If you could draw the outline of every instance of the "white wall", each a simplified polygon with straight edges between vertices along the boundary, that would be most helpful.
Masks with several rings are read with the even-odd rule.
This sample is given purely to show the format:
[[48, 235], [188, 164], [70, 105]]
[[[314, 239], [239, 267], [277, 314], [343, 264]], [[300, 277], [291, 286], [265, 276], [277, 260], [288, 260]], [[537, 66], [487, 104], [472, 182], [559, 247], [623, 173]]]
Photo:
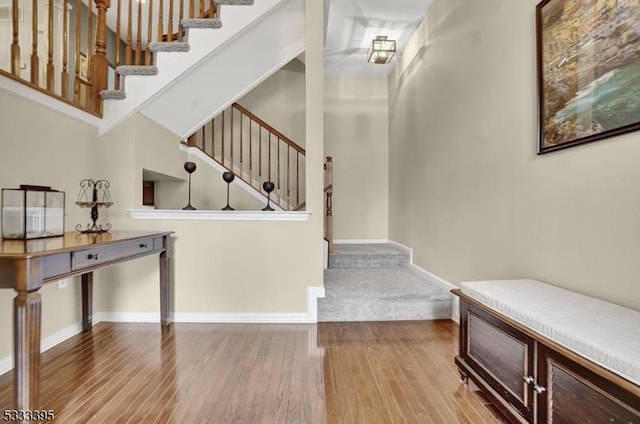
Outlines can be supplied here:
[[390, 238], [414, 248], [414, 260], [420, 266], [454, 283], [466, 280], [517, 278], [535, 278], [640, 310], [640, 287], [637, 283], [640, 272], [640, 219], [640, 191], [637, 186], [640, 176], [640, 133], [636, 132], [540, 156], [536, 152], [535, 1], [489, 0], [435, 0], [428, 12], [426, 23], [427, 43], [404, 74], [390, 77], [392, 90], [389, 101], [390, 167]]

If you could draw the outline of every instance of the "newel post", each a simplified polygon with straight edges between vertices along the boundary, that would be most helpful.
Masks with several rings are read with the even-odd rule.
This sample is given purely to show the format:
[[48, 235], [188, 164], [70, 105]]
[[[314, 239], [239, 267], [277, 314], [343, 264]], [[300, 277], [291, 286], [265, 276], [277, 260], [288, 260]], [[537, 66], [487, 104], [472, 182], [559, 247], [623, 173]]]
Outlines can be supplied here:
[[102, 101], [100, 97], [100, 91], [108, 89], [108, 59], [106, 55], [107, 47], [107, 31], [106, 18], [107, 12], [111, 4], [111, 0], [94, 0], [97, 11], [97, 21], [96, 32], [95, 51], [91, 59], [92, 71], [91, 100], [95, 111], [102, 114]]

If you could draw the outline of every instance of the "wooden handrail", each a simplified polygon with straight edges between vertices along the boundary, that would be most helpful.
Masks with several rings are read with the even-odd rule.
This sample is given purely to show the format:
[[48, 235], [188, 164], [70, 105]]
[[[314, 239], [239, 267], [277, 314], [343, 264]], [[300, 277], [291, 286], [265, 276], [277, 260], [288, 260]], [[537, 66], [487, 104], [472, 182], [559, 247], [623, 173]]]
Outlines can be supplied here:
[[222, 112], [191, 135], [187, 140], [189, 146], [198, 148], [256, 190], [265, 194], [262, 187], [264, 182], [270, 181], [274, 183], [274, 190], [271, 194], [271, 201], [286, 210], [299, 210], [305, 206], [304, 191], [305, 150], [300, 146], [240, 104], [233, 104], [230, 108]]
[[[182, 40], [185, 34], [182, 24], [183, 17], [195, 17], [204, 19], [218, 17], [219, 11], [215, 1], [181, 0], [150, 0], [144, 1], [124, 0], [62, 0], [58, 2], [45, 0], [12, 0], [7, 2], [11, 10], [9, 15], [12, 27], [6, 47], [11, 52], [11, 60], [0, 73], [9, 74], [11, 78], [56, 98], [61, 98], [79, 108], [100, 116], [102, 112], [102, 100], [99, 93], [110, 86], [120, 90], [119, 76], [109, 72], [109, 57], [114, 58], [113, 65], [151, 65], [154, 61], [149, 42], [167, 40], [167, 41]], [[114, 21], [114, 30], [107, 27], [107, 16], [110, 12], [109, 22]], [[115, 81], [108, 80], [115, 75]]]
[[258, 123], [262, 127], [270, 132], [289, 145], [297, 151], [302, 154], [306, 154], [305, 149], [287, 137], [260, 118], [244, 107], [237, 103], [233, 103], [233, 108], [241, 111], [246, 115], [250, 117], [253, 121]]

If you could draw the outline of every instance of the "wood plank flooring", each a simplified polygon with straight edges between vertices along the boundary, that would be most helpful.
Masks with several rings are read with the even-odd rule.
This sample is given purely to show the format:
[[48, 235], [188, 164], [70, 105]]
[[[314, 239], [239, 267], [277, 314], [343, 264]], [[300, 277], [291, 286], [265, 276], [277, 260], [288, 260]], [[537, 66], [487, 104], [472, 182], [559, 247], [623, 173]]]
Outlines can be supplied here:
[[[100, 323], [90, 332], [73, 337], [43, 354], [41, 399], [43, 408], [55, 410], [56, 423], [212, 423], [257, 424], [339, 424], [452, 423], [489, 424], [506, 422], [482, 397], [461, 383], [453, 361], [457, 346], [457, 326], [450, 321], [414, 322], [323, 323], [317, 325], [175, 324], [163, 335], [158, 324], [128, 324]], [[10, 409], [12, 404], [12, 373], [0, 376], [0, 410]]]

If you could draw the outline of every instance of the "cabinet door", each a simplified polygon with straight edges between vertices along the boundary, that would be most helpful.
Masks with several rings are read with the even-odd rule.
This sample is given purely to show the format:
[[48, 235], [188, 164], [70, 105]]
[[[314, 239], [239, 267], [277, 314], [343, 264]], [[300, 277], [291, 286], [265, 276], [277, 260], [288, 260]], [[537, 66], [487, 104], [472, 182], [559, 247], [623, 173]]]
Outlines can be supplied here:
[[469, 305], [466, 316], [466, 341], [463, 354], [466, 361], [485, 381], [509, 403], [529, 422], [533, 422], [533, 387], [525, 382], [526, 377], [534, 378], [534, 340], [507, 324], [491, 314], [473, 305]]
[[565, 357], [559, 353], [539, 343], [538, 348], [538, 383], [544, 391], [538, 400], [538, 417], [540, 423], [567, 424], [609, 423], [640, 424], [640, 398], [581, 365]]

